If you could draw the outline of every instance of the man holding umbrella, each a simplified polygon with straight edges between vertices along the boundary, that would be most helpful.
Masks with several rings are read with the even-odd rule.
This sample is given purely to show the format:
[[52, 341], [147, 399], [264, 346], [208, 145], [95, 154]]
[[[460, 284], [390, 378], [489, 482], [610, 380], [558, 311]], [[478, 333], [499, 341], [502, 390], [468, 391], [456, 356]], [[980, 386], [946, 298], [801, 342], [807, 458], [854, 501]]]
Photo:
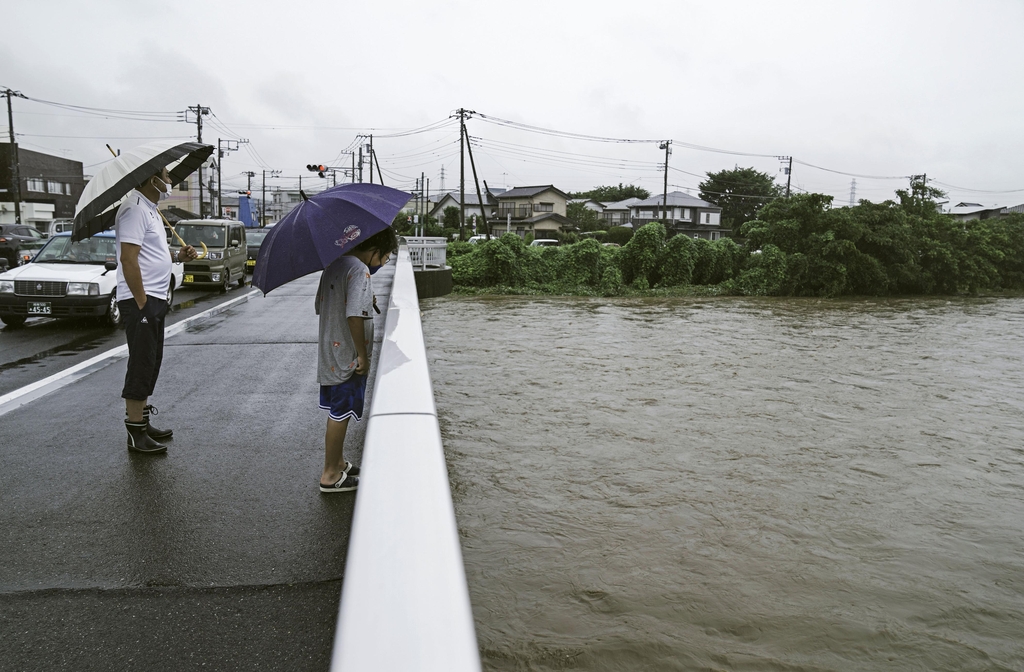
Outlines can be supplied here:
[[129, 356], [122, 396], [125, 400], [127, 416], [128, 449], [139, 453], [152, 454], [166, 452], [166, 446], [156, 440], [172, 437], [172, 430], [158, 430], [149, 423], [149, 416], [157, 410], [146, 403], [153, 392], [162, 361], [165, 316], [168, 311], [167, 296], [173, 261], [185, 262], [198, 256], [193, 246], [182, 246], [175, 259], [169, 248], [162, 218], [156, 203], [170, 195], [172, 184], [166, 168], [149, 177], [130, 192], [118, 209], [115, 220], [115, 231], [117, 251], [117, 300], [125, 326]]

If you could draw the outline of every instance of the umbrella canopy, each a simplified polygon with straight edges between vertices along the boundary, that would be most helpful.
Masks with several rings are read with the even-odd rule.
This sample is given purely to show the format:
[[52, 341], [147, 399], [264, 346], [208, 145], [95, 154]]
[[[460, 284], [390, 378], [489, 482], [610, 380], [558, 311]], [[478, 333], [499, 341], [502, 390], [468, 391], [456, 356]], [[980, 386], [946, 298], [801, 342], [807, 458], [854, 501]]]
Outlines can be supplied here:
[[337, 186], [305, 199], [271, 229], [261, 245], [251, 284], [266, 293], [290, 281], [325, 268], [365, 240], [389, 226], [394, 218], [411, 197], [408, 193], [377, 184], [358, 183]]
[[90, 180], [78, 202], [72, 232], [72, 240], [80, 240], [111, 227], [116, 216], [116, 205], [133, 189], [145, 180], [173, 163], [178, 162], [169, 172], [173, 185], [181, 182], [204, 163], [214, 151], [214, 146], [194, 142], [178, 143], [155, 142], [146, 144], [125, 152], [113, 159]]

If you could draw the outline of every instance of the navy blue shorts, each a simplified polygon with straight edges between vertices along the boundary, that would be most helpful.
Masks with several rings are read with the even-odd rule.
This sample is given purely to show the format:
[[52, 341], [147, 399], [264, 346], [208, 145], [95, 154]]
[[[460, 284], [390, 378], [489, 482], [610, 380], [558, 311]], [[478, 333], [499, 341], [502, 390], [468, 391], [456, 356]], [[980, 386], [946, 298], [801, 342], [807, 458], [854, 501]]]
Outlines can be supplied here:
[[367, 379], [366, 375], [353, 374], [351, 378], [343, 383], [331, 386], [324, 385], [320, 386], [320, 408], [329, 411], [329, 416], [332, 420], [341, 421], [350, 418], [360, 421], [363, 414], [365, 393]]

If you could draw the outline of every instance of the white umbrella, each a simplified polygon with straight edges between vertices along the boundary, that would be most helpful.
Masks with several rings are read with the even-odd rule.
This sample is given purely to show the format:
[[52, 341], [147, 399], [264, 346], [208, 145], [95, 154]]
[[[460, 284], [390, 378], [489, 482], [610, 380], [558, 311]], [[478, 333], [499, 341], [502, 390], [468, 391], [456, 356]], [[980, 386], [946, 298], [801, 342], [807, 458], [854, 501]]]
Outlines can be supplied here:
[[176, 164], [169, 172], [173, 185], [181, 182], [204, 163], [214, 151], [214, 146], [193, 142], [179, 143], [153, 142], [131, 149], [114, 158], [90, 180], [77, 204], [72, 233], [72, 240], [80, 240], [112, 227], [114, 223], [118, 204], [135, 187], [164, 168]]

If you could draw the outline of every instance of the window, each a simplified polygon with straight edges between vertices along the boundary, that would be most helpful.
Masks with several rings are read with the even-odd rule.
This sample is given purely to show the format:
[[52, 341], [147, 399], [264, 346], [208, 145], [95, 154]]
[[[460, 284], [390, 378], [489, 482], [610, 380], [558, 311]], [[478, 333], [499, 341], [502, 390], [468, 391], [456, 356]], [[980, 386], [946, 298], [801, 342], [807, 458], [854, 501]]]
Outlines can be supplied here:
[[705, 223], [710, 224], [711, 222], [711, 213], [705, 213]]
[[72, 185], [69, 183], [65, 183], [63, 184], [64, 190], [64, 195], [68, 195], [68, 196], [72, 195]]
[[534, 204], [533, 208], [534, 212], [553, 212], [554, 207], [554, 203], [545, 203], [541, 202], [543, 203]]
[[189, 180], [185, 179], [187, 180], [182, 181], [178, 186], [179, 191], [189, 191]]
[[41, 179], [29, 178], [27, 181], [27, 188], [29, 191], [44, 192], [44, 181]]
[[689, 208], [684, 208], [683, 210], [683, 214], [682, 218], [685, 220], [689, 220], [691, 216]]
[[55, 194], [63, 194], [63, 184], [57, 181], [53, 180], [47, 180], [47, 189], [48, 193]]

